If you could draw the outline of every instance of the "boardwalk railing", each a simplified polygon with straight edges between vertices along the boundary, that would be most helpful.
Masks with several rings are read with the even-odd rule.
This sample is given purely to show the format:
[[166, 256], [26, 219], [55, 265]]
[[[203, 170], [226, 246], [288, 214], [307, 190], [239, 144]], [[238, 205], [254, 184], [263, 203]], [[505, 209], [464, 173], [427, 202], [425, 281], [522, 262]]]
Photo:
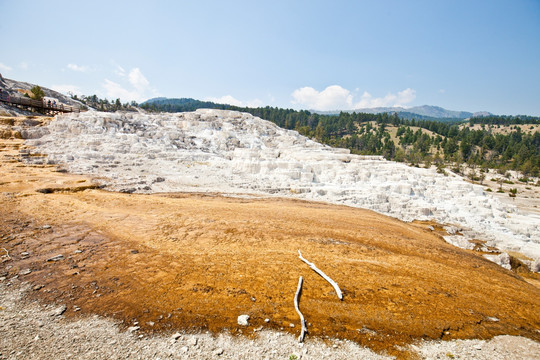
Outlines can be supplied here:
[[49, 101], [44, 101], [31, 99], [26, 97], [12, 96], [4, 92], [0, 92], [0, 102], [5, 102], [17, 106], [34, 107], [32, 108], [44, 109], [53, 113], [60, 112], [80, 112], [80, 108], [76, 106], [72, 106], [59, 103], [53, 103]]

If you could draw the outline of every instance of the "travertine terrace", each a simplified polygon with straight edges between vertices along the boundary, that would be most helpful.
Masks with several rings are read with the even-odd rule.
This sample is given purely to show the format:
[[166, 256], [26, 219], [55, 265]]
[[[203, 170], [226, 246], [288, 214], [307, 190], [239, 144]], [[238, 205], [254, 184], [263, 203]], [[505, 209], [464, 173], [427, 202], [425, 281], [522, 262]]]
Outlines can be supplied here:
[[486, 241], [486, 251], [489, 246], [518, 254], [534, 270], [538, 271], [540, 255], [540, 215], [520, 212], [512, 205], [504, 204], [477, 185], [472, 185], [456, 175], [443, 176], [432, 170], [416, 168], [378, 158], [368, 158], [349, 154], [348, 150], [331, 148], [312, 141], [295, 132], [282, 129], [269, 122], [245, 113], [216, 110], [200, 110], [190, 113], [169, 114], [107, 113], [91, 112], [61, 116], [48, 126], [28, 131], [23, 136], [36, 139], [28, 142], [30, 153], [45, 153], [47, 157], [30, 157], [31, 161], [58, 164], [71, 172], [90, 175], [101, 179], [101, 183], [111, 190], [145, 193], [170, 192], [205, 192], [231, 194], [269, 195], [319, 201], [370, 209], [405, 221], [430, 220], [446, 225], [453, 225], [465, 236], [449, 237], [449, 242], [467, 248], [475, 248], [468, 240]]

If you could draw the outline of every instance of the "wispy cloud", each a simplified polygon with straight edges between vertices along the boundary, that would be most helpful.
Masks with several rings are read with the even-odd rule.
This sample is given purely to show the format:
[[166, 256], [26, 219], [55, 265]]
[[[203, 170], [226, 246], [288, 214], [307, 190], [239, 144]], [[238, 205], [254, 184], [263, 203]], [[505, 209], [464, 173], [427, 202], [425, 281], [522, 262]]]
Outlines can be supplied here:
[[133, 68], [127, 75], [127, 80], [126, 77], [126, 71], [121, 66], [117, 65], [115, 68], [115, 73], [121, 77], [123, 84], [107, 79], [104, 80], [103, 86], [106, 96], [113, 99], [119, 98], [123, 101], [135, 101], [140, 102], [152, 97], [159, 96], [159, 94], [150, 84], [139, 68]]
[[82, 95], [81, 89], [78, 87], [74, 85], [64, 84], [61, 84], [57, 85], [52, 85], [51, 88], [52, 89], [61, 93], [66, 94], [71, 94]]
[[114, 99], [119, 98], [125, 101], [126, 100], [130, 101], [131, 100], [141, 101], [141, 97], [140, 94], [133, 90], [129, 90], [125, 88], [122, 85], [105, 78], [103, 86], [106, 92], [106, 96]]
[[0, 63], [0, 71], [11, 71], [12, 69], [11, 67], [2, 63]]
[[319, 91], [311, 87], [305, 87], [295, 90], [292, 94], [292, 104], [298, 105], [310, 109], [321, 110], [325, 111], [332, 110], [348, 110], [362, 108], [394, 106], [404, 106], [413, 101], [416, 97], [416, 91], [410, 88], [404, 90], [397, 93], [389, 93], [383, 97], [374, 97], [366, 91], [361, 95], [359, 100], [355, 100], [355, 96], [349, 90], [337, 85], [333, 85]]
[[237, 99], [230, 95], [225, 95], [221, 97], [209, 97], [204, 100], [209, 101], [220, 104], [227, 104], [240, 107], [259, 107], [263, 105], [263, 103], [261, 100], [257, 99], [250, 100], [245, 102]]
[[80, 72], [86, 72], [90, 70], [90, 69], [88, 66], [82, 65], [83, 66], [71, 63], [67, 65], [67, 68], [70, 70]]
[[130, 71], [130, 72], [128, 76], [129, 81], [132, 86], [136, 89], [140, 91], [143, 91], [149, 87], [149, 82], [146, 78], [142, 73], [139, 68], [135, 68]]
[[122, 77], [126, 75], [126, 72], [124, 68], [119, 65], [116, 65], [114, 70], [113, 71], [115, 74]]

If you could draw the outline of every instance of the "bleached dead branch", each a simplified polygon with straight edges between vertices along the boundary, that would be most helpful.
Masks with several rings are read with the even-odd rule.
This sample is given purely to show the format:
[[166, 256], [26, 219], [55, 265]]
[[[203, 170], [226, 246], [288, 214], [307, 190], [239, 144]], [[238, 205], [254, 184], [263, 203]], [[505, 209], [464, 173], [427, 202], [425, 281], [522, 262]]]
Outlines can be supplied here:
[[11, 258], [7, 249], [2, 247], [1, 249], [5, 251], [6, 253], [6, 255], [1, 256], [3, 257], [7, 257], [7, 260], [10, 260]]
[[302, 290], [303, 279], [302, 276], [300, 276], [297, 289], [294, 300], [295, 309], [298, 314], [300, 318], [301, 326], [301, 333], [299, 337], [299, 342], [303, 342], [307, 331], [306, 323], [303, 315], [300, 311], [299, 306], [299, 302]]
[[299, 256], [299, 258], [307, 264], [316, 272], [333, 286], [336, 292], [339, 299], [343, 301], [343, 296], [341, 291], [337, 283], [325, 274], [312, 263], [305, 259], [302, 255], [300, 251], [301, 250], [298, 250]]

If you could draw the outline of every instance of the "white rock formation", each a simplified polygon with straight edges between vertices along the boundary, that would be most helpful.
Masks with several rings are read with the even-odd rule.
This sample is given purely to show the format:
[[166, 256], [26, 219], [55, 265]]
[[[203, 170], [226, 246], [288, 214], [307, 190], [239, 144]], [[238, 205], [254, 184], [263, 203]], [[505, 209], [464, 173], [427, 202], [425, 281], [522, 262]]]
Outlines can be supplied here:
[[194, 112], [186, 113], [148, 115], [135, 113], [107, 113], [91, 112], [61, 115], [46, 128], [41, 128], [34, 134], [28, 134], [28, 144], [36, 146], [35, 151], [48, 154], [49, 163], [61, 163], [71, 172], [96, 175], [109, 189], [142, 192], [169, 192], [178, 191], [287, 196], [366, 208], [407, 221], [418, 219], [431, 219], [443, 224], [457, 225], [464, 235], [488, 241], [488, 245], [502, 249], [521, 252], [535, 259], [540, 259], [540, 219], [537, 215], [519, 213], [515, 207], [503, 204], [483, 190], [481, 186], [472, 185], [456, 175], [443, 176], [432, 170], [416, 168], [375, 157], [364, 157], [350, 154], [348, 150], [331, 148], [315, 142], [292, 131], [281, 129], [272, 123], [245, 113], [217, 110], [199, 110]]
[[237, 321], [238, 325], [244, 326], [248, 326], [249, 325], [249, 321], [248, 323], [250, 316], [248, 315], [240, 315], [239, 317], [238, 315]]

